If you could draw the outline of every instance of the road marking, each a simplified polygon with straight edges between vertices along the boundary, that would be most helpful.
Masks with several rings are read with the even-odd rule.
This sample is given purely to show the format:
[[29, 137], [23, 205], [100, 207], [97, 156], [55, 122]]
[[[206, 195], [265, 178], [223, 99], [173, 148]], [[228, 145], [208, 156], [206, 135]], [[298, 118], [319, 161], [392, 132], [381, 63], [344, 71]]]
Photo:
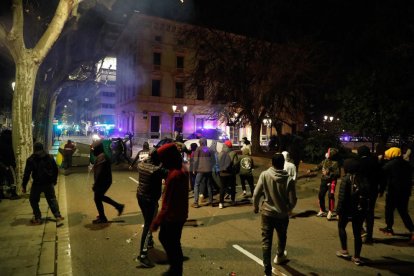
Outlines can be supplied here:
[[131, 177], [128, 178], [130, 179], [136, 183], [137, 183], [139, 182], [135, 179]]
[[[257, 263], [262, 266], [264, 266], [262, 260], [251, 253], [240, 246], [236, 244], [234, 244], [233, 247], [234, 248], [240, 252], [246, 255], [246, 256], [250, 258]], [[287, 275], [276, 269], [272, 267], [272, 273], [276, 275], [278, 275], [287, 276]]]

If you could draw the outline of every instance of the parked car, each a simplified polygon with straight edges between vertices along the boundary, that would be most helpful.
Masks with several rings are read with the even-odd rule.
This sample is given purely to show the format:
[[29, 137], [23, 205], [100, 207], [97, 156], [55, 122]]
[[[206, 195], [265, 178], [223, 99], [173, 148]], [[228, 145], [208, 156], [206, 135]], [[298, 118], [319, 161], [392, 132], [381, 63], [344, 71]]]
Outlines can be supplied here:
[[187, 139], [197, 139], [204, 138], [224, 142], [224, 141], [229, 139], [226, 133], [224, 132], [220, 129], [199, 129], [187, 137]]

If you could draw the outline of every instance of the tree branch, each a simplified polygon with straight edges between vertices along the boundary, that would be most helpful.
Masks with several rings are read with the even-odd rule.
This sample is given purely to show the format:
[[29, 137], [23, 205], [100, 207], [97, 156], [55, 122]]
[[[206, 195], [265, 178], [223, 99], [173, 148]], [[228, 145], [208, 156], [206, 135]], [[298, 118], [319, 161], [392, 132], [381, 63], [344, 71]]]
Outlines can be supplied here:
[[37, 44], [34, 49], [37, 54], [37, 62], [41, 62], [49, 51], [50, 49], [56, 41], [60, 34], [73, 8], [78, 4], [79, 0], [60, 0], [54, 16], [52, 20], [47, 29]]

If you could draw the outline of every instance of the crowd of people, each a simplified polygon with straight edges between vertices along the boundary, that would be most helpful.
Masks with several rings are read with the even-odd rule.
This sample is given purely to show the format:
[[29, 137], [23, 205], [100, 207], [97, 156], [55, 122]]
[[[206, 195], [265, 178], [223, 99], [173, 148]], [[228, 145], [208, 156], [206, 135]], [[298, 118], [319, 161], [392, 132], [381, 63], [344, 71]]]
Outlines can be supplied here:
[[[188, 150], [183, 144], [169, 143], [157, 148], [150, 148], [147, 142], [129, 167], [138, 169], [137, 201], [144, 219], [144, 223], [138, 255], [135, 260], [145, 267], [150, 268], [155, 265], [148, 255], [148, 250], [154, 246], [152, 233], [159, 229], [159, 239], [165, 250], [170, 266], [166, 275], [182, 275], [184, 259], [180, 243], [183, 226], [188, 216], [188, 197], [192, 189], [194, 196], [192, 207], [217, 206], [221, 209], [236, 204], [236, 183], [238, 174], [241, 183], [243, 196], [247, 197], [247, 184], [251, 194], [254, 213], [261, 213], [262, 246], [264, 271], [267, 276], [272, 274], [271, 260], [273, 231], [276, 230], [278, 241], [274, 263], [280, 265], [287, 261], [286, 243], [290, 216], [297, 202], [296, 192], [297, 168], [287, 151], [272, 155], [272, 166], [261, 172], [255, 185], [253, 174], [254, 164], [251, 154], [251, 144], [247, 138], [243, 138], [243, 145], [240, 150], [235, 150], [231, 141], [225, 141], [219, 153], [215, 142], [208, 148], [206, 139], [200, 138], [199, 144], [193, 143]], [[337, 148], [328, 148], [325, 159], [308, 173], [321, 171], [320, 191], [318, 195], [319, 207], [318, 217], [325, 217], [329, 220], [337, 219], [340, 249], [336, 253], [337, 257], [349, 259], [358, 266], [364, 263], [361, 258], [362, 244], [373, 244], [374, 210], [377, 197], [386, 194], [385, 217], [386, 227], [380, 229], [385, 235], [393, 235], [394, 210], [397, 209], [405, 226], [411, 234], [410, 242], [414, 242], [414, 226], [408, 211], [408, 204], [412, 186], [412, 168], [399, 147], [392, 147], [377, 155], [373, 155], [368, 147], [362, 146], [357, 149], [357, 155], [340, 162]], [[44, 192], [49, 205], [57, 221], [63, 220], [54, 192], [54, 186], [57, 181], [57, 167], [55, 162], [43, 149], [43, 145], [35, 142], [33, 155], [27, 160], [23, 181], [23, 192], [25, 192], [30, 175], [33, 179], [30, 200], [34, 215], [32, 223], [41, 224], [41, 216], [38, 206], [40, 193]], [[93, 167], [94, 177], [94, 199], [99, 216], [92, 222], [96, 224], [107, 223], [103, 202], [111, 205], [122, 215], [125, 205], [105, 196], [112, 183], [111, 163], [104, 152], [102, 141], [96, 141], [91, 145], [95, 160]], [[354, 240], [354, 253], [352, 257], [348, 250], [346, 226], [351, 221]], [[335, 202], [335, 188], [340, 183], [337, 202]], [[187, 154], [188, 164], [183, 162], [183, 153]], [[326, 193], [330, 202], [326, 208]], [[218, 203], [213, 197], [219, 193]], [[200, 198], [206, 198], [208, 202], [202, 203]], [[162, 203], [160, 209], [158, 203], [162, 196]]]

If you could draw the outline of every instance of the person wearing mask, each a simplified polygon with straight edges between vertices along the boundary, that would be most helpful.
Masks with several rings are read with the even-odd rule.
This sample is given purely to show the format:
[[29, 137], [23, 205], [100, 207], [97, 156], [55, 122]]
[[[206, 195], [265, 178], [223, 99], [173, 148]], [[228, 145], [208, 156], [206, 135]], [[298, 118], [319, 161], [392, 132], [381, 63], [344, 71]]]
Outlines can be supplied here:
[[273, 237], [273, 231], [276, 230], [278, 238], [277, 253], [274, 259], [274, 263], [279, 265], [284, 264], [287, 260], [286, 241], [287, 243], [287, 232], [289, 221], [289, 215], [296, 205], [297, 201], [295, 183], [283, 169], [285, 160], [281, 153], [276, 153], [272, 158], [272, 166], [261, 173], [254, 191], [253, 198], [254, 213], [259, 213], [259, 202], [261, 202], [261, 197], [264, 196], [260, 209], [261, 213], [262, 237], [262, 242], [263, 262], [265, 275], [272, 275], [271, 257]]
[[380, 189], [379, 193], [381, 197], [386, 189], [385, 212], [386, 227], [380, 229], [384, 234], [393, 235], [394, 213], [395, 209], [397, 209], [405, 226], [410, 232], [410, 243], [414, 243], [414, 226], [411, 218], [408, 212], [408, 205], [411, 194], [412, 186], [412, 178], [410, 164], [402, 158], [401, 149], [396, 147], [391, 147], [390, 149], [386, 150], [384, 156], [387, 161], [383, 167], [386, 182]]
[[162, 181], [167, 175], [166, 170], [162, 168], [157, 153], [156, 149], [152, 149], [147, 158], [142, 161], [138, 164], [138, 172], [139, 174], [137, 190], [137, 201], [144, 219], [144, 225], [142, 232], [140, 246], [140, 253], [136, 259], [143, 267], [149, 268], [154, 267], [154, 263], [148, 258], [148, 249], [153, 248], [154, 244], [152, 234], [150, 230], [150, 226], [158, 211], [158, 204], [161, 194]]
[[109, 222], [105, 214], [104, 209], [103, 202], [112, 205], [118, 212], [118, 216], [122, 215], [125, 205], [117, 202], [105, 195], [112, 183], [111, 162], [106, 158], [104, 151], [103, 143], [99, 140], [92, 144], [92, 150], [93, 154], [96, 158], [92, 169], [94, 173], [94, 183], [92, 189], [94, 193], [94, 200], [98, 213], [97, 219], [93, 220], [93, 224], [99, 224]]
[[29, 199], [33, 212], [34, 217], [32, 218], [31, 223], [35, 225], [39, 225], [43, 223], [40, 209], [39, 208], [40, 195], [43, 193], [52, 212], [58, 222], [62, 221], [63, 219], [60, 212], [58, 202], [56, 198], [54, 187], [56, 185], [58, 176], [58, 168], [54, 159], [54, 158], [45, 151], [42, 143], [36, 142], [34, 145], [34, 153], [27, 159], [22, 182], [22, 191], [25, 195], [28, 182], [31, 176], [33, 180]]
[[[322, 172], [320, 187], [318, 195], [320, 211], [317, 214], [318, 217], [322, 217], [326, 216], [328, 220], [331, 220], [335, 209], [335, 189], [337, 180], [340, 176], [339, 164], [336, 160], [336, 155], [338, 154], [338, 150], [334, 148], [329, 148], [325, 155], [325, 159], [313, 169], [307, 171], [308, 174], [317, 171], [321, 170]], [[328, 192], [329, 206], [329, 212], [327, 213], [325, 205], [325, 197]]]
[[169, 143], [158, 148], [157, 153], [164, 168], [168, 169], [168, 174], [165, 180], [165, 187], [162, 198], [162, 204], [161, 209], [156, 217], [153, 221], [150, 228], [153, 233], [160, 228], [159, 239], [165, 250], [169, 261], [169, 270], [163, 275], [171, 275], [176, 276], [183, 274], [183, 254], [181, 244], [182, 229], [188, 217], [188, 195], [189, 187], [188, 183], [189, 179], [188, 171], [186, 171], [182, 164], [182, 157], [174, 143]]

